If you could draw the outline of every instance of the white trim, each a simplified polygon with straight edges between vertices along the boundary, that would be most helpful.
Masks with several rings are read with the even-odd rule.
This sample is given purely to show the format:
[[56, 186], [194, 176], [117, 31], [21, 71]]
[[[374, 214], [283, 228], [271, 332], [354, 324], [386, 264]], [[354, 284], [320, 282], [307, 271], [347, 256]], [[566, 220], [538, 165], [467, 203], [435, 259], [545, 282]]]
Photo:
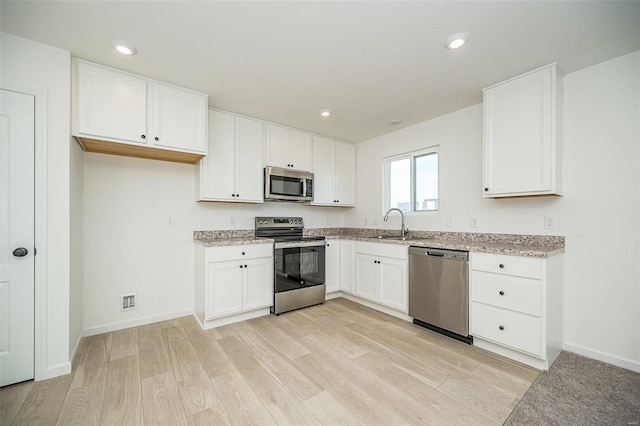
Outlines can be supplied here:
[[48, 367], [46, 371], [46, 377], [39, 380], [43, 380], [60, 376], [65, 375], [71, 373], [72, 367], [71, 362], [67, 362], [54, 366]]
[[191, 308], [186, 310], [178, 311], [157, 315], [131, 320], [117, 322], [101, 326], [93, 327], [84, 329], [83, 337], [85, 337], [129, 328], [177, 318], [192, 315], [194, 311]]
[[571, 352], [590, 358], [640, 373], [640, 361], [633, 360], [608, 353], [596, 350], [572, 343], [568, 342], [563, 342], [563, 350]]
[[196, 320], [200, 326], [203, 330], [207, 330], [222, 326], [231, 324], [256, 318], [270, 315], [270, 307], [269, 307], [259, 309], [246, 312], [242, 312], [237, 314], [210, 320], [205, 320], [204, 324], [200, 322], [197, 315], [193, 315]]
[[333, 293], [331, 298], [342, 297], [346, 299], [362, 305], [366, 306], [370, 308], [409, 322], [413, 322], [413, 318], [408, 316], [407, 314], [396, 310], [358, 297], [344, 292], [340, 292], [336, 293]]
[[493, 353], [530, 366], [539, 370], [548, 370], [550, 366], [548, 359], [541, 359], [507, 347], [483, 339], [475, 336], [473, 336], [473, 346]]
[[66, 374], [72, 370], [69, 362], [68, 369], [59, 367], [49, 368], [47, 364], [47, 289], [48, 285], [47, 276], [47, 251], [48, 189], [47, 185], [48, 179], [48, 158], [47, 119], [48, 113], [47, 109], [48, 99], [46, 91], [35, 91], [35, 156], [34, 160], [35, 168], [34, 182], [35, 186], [35, 223], [34, 223], [36, 255], [34, 259], [35, 263], [34, 335], [34, 381], [43, 380], [55, 376], [55, 371], [61, 371], [59, 375]]

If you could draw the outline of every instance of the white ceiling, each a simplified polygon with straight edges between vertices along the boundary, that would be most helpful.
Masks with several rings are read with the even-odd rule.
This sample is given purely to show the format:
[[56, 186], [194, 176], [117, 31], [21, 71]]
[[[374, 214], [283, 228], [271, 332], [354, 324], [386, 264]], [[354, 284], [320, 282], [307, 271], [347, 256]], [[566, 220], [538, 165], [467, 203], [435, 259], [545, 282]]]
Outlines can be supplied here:
[[[416, 1], [260, 2], [223, 1], [1, 1], [0, 6], [2, 31], [69, 50], [74, 56], [210, 94], [210, 106], [350, 141], [355, 143], [480, 102], [482, 88], [526, 71], [557, 61], [566, 73], [640, 49], [640, 1], [547, 1]], [[447, 51], [443, 46], [445, 38], [460, 31], [470, 33], [470, 43], [459, 51]], [[138, 55], [124, 58], [110, 47], [113, 39], [126, 40], [138, 49]], [[319, 116], [320, 109], [332, 109], [333, 115], [327, 119]], [[388, 124], [393, 119], [403, 120], [397, 127]]]

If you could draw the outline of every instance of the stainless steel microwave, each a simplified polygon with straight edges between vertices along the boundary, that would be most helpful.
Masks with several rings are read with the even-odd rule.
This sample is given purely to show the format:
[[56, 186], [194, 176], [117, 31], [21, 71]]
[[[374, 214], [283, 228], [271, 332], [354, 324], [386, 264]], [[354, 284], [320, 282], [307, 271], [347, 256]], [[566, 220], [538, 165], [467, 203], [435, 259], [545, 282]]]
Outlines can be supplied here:
[[264, 172], [264, 201], [271, 201], [307, 202], [313, 200], [313, 181], [314, 177], [313, 173], [272, 167], [265, 167]]

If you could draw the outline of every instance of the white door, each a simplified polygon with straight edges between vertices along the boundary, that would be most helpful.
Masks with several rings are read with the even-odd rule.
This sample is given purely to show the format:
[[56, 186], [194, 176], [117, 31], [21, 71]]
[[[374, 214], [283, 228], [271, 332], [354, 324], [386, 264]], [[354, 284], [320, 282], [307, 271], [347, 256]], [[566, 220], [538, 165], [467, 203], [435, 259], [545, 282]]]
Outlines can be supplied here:
[[235, 154], [235, 119], [233, 115], [211, 110], [208, 113], [209, 126], [208, 137], [208, 150], [209, 154], [200, 160], [199, 169], [200, 177], [199, 200], [224, 200], [235, 201], [235, 168], [234, 164]]
[[0, 90], [0, 291], [0, 387], [34, 378], [34, 100], [32, 96]]
[[290, 130], [282, 127], [267, 124], [266, 127], [265, 154], [266, 154], [265, 163], [268, 166], [286, 168], [290, 168]]
[[376, 257], [362, 254], [355, 254], [355, 271], [356, 275], [355, 282], [355, 289], [354, 293], [358, 296], [375, 301], [378, 299], [376, 290], [379, 270]]
[[341, 289], [340, 264], [340, 240], [327, 240], [325, 248], [325, 266], [326, 274], [325, 272], [326, 293], [338, 291]]
[[335, 190], [335, 142], [331, 140], [319, 137], [314, 137], [313, 169], [314, 175], [314, 195], [313, 204], [336, 205]]
[[208, 264], [208, 276], [206, 286], [206, 319], [212, 319], [237, 313], [242, 312], [243, 294], [243, 276], [244, 266], [238, 261], [227, 261], [225, 262], [213, 262]]
[[273, 304], [273, 258], [269, 257], [248, 260], [244, 262], [245, 270], [244, 269], [243, 298], [243, 310], [247, 311], [250, 310], [269, 307]]
[[335, 147], [336, 180], [335, 182], [336, 200], [339, 205], [355, 205], [355, 186], [356, 148], [352, 145], [344, 143], [336, 142]]
[[237, 199], [242, 201], [257, 202], [263, 202], [264, 198], [263, 191], [263, 149], [264, 127], [262, 122], [255, 120], [240, 117], [236, 117], [235, 122], [235, 189]]
[[407, 302], [408, 296], [406, 272], [407, 264], [405, 260], [392, 259], [384, 258], [380, 264], [380, 287], [379, 298], [381, 303], [390, 307], [398, 309], [406, 313], [407, 311]]

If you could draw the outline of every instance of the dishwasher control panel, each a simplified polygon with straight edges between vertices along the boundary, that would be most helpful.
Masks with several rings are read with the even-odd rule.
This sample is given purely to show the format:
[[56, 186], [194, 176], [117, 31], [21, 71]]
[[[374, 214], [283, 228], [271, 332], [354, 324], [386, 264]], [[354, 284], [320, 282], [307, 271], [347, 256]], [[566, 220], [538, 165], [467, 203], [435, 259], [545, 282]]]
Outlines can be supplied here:
[[468, 261], [469, 253], [464, 251], [450, 250], [441, 249], [424, 247], [410, 246], [409, 249], [409, 255], [425, 256], [438, 257], [446, 259], [462, 261]]

